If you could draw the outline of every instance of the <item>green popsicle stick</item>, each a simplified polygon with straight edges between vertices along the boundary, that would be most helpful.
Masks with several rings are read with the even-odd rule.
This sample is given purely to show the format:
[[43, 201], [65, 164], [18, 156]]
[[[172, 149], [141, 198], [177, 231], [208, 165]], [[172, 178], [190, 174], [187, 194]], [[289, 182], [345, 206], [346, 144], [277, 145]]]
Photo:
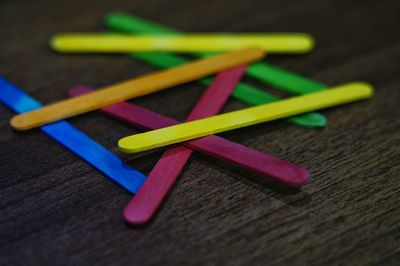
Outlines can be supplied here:
[[248, 67], [246, 74], [263, 82], [273, 87], [278, 88], [282, 90], [296, 94], [303, 94], [314, 93], [323, 90], [325, 90], [328, 86], [324, 84], [305, 78], [297, 74], [289, 72], [279, 68], [263, 62], [261, 63], [255, 63]]
[[[259, 105], [279, 100], [279, 98], [259, 89], [245, 83], [238, 83], [232, 95], [232, 96], [245, 102], [250, 105]], [[131, 56], [161, 68], [169, 68], [184, 64], [187, 62], [187, 59], [169, 54], [165, 53], [134, 53], [136, 54], [131, 54]], [[288, 120], [296, 124], [306, 127], [321, 127], [326, 125], [326, 121], [325, 117], [317, 113], [306, 113], [306, 114], [290, 117]], [[202, 84], [207, 85], [211, 84], [213, 78], [205, 78], [200, 81]]]
[[[299, 94], [313, 93], [327, 88], [328, 86], [323, 84], [306, 78], [263, 62], [264, 63], [255, 63], [248, 67], [247, 74], [269, 85], [292, 93]], [[132, 15], [121, 13], [110, 13], [106, 20], [107, 25], [112, 29], [119, 31], [144, 34], [180, 34], [180, 32], [157, 24]], [[213, 53], [196, 53], [195, 55], [202, 57], [213, 55]]]
[[[247, 73], [254, 77], [259, 77], [259, 80], [269, 85], [283, 89], [287, 91], [301, 94], [314, 92], [325, 88], [325, 85], [309, 80], [297, 75], [271, 66], [267, 64], [257, 63], [248, 67]], [[158, 34], [173, 34], [178, 32], [169, 29], [133, 16], [117, 13], [112, 13], [106, 18], [106, 23], [111, 29], [125, 32], [147, 34], [145, 33]], [[259, 89], [244, 83], [239, 83], [235, 89], [233, 96], [251, 105], [258, 105], [279, 100], [279, 98]], [[188, 62], [185, 58], [177, 56], [171, 53], [133, 53], [131, 56], [161, 68], [170, 68]], [[324, 116], [317, 113], [309, 113], [289, 118], [290, 121], [296, 124], [307, 127], [321, 127], [325, 126], [327, 122]], [[204, 79], [200, 82], [207, 85], [210, 84], [212, 79]], [[196, 55], [202, 57], [212, 55], [209, 53], [197, 53]], [[300, 84], [301, 90], [296, 90], [296, 82]], [[266, 75], [265, 71], [271, 71], [275, 74]]]

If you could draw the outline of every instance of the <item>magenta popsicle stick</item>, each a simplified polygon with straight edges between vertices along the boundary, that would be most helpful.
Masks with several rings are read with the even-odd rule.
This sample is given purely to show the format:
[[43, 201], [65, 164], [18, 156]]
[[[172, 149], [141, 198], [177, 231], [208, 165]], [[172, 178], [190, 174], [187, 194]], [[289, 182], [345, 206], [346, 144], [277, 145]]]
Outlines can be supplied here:
[[[253, 171], [267, 176], [273, 180], [290, 185], [297, 186], [305, 184], [308, 180], [309, 173], [302, 167], [278, 158], [269, 154], [263, 153], [215, 135], [208, 136], [182, 143], [185, 146], [190, 148], [241, 166]], [[150, 130], [161, 128], [179, 123], [179, 121], [170, 118], [156, 113], [139, 106], [127, 102], [123, 102], [101, 109], [104, 114], [143, 129]], [[70, 90], [69, 95], [75, 96], [90, 92], [94, 90], [87, 87], [80, 86]]]
[[[276, 181], [290, 185], [299, 186], [307, 182], [309, 174], [305, 169], [297, 165], [278, 158], [269, 154], [263, 153], [215, 135], [208, 136], [182, 143], [184, 145], [193, 149], [241, 166], [248, 169], [267, 176]], [[104, 114], [143, 129], [150, 130], [156, 129], [180, 123], [180, 122], [170, 118], [156, 113], [139, 106], [127, 102], [123, 102], [101, 109]], [[75, 96], [90, 92], [93, 90], [82, 86], [70, 90], [70, 95]]]
[[[305, 184], [308, 180], [309, 173], [302, 167], [278, 158], [269, 154], [263, 153], [215, 135], [208, 136], [182, 143], [185, 146], [198, 151], [203, 152], [212, 156], [218, 156], [219, 158], [235, 164], [238, 164], [248, 169], [259, 173], [265, 175], [278, 182], [284, 183], [289, 185], [298, 186]], [[126, 102], [122, 102], [102, 109], [101, 110], [104, 114], [140, 128], [148, 130], [158, 129], [164, 127], [180, 123], [178, 121], [156, 113], [139, 106]], [[70, 95], [75, 96], [94, 91], [90, 88], [81, 86], [70, 90]]]

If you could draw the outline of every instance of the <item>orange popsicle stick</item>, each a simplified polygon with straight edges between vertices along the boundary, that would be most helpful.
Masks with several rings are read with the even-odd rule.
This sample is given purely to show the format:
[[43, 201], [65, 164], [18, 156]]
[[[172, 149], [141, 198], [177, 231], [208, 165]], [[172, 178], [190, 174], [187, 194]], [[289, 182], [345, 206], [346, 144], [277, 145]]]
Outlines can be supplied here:
[[133, 98], [145, 95], [177, 85], [199, 79], [223, 70], [246, 64], [260, 59], [264, 57], [265, 53], [262, 49], [256, 48], [248, 48], [191, 62], [187, 64], [166, 70], [157, 72], [134, 79], [103, 88], [95, 92], [58, 102], [30, 112], [14, 116], [11, 121], [11, 125], [14, 129], [21, 130], [26, 130], [73, 116], [91, 111]]

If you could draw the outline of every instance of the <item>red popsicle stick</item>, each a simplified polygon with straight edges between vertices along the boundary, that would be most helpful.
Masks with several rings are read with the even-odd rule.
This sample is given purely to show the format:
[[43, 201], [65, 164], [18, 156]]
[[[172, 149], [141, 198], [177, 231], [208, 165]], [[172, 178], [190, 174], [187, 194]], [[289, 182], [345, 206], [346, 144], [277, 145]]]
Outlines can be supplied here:
[[[126, 221], [132, 224], [142, 224], [148, 222], [177, 178], [184, 166], [192, 154], [192, 150], [181, 145], [175, 147], [169, 148], [162, 156], [152, 170], [139, 190], [124, 210], [124, 217]], [[198, 119], [213, 115], [218, 113], [228, 99], [236, 85], [246, 70], [245, 66], [220, 72], [216, 77], [200, 98], [185, 121]]]
[[[214, 135], [208, 136], [182, 143], [187, 147], [219, 158], [267, 176], [276, 181], [295, 186], [299, 186], [307, 182], [308, 178], [308, 172], [303, 168], [297, 165], [278, 158], [268, 154], [262, 153], [258, 151], [225, 139]], [[101, 109], [104, 114], [122, 121], [147, 130], [151, 130], [173, 125], [180, 122], [138, 106], [127, 102], [123, 102]], [[73, 88], [69, 92], [70, 96], [75, 96], [94, 91], [88, 87], [81, 86]]]

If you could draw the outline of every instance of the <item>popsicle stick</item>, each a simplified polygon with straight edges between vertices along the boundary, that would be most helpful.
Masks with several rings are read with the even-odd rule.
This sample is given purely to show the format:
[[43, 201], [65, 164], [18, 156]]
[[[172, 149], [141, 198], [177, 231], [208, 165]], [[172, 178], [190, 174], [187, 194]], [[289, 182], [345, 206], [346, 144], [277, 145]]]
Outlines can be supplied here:
[[101, 52], [108, 53], [151, 52], [171, 51], [178, 52], [224, 52], [231, 51], [248, 47], [258, 47], [268, 51], [270, 53], [304, 53], [309, 51], [313, 48], [314, 44], [313, 38], [309, 35], [304, 33], [271, 33], [267, 34], [263, 33], [245, 34], [213, 34], [209, 33], [177, 35], [130, 35], [95, 33], [60, 33], [52, 37], [50, 43], [51, 47], [58, 52], [75, 53], [97, 53]]
[[[125, 164], [120, 159], [105, 148], [66, 121], [60, 121], [40, 128], [46, 134], [74, 153], [115, 182], [131, 193], [136, 193], [146, 178], [143, 174]], [[0, 101], [17, 113], [21, 113], [33, 110], [43, 106], [37, 101], [15, 86], [0, 76]]]
[[260, 63], [255, 63], [250, 66], [247, 71], [247, 74], [260, 81], [270, 86], [290, 93], [297, 94], [307, 94], [317, 92], [324, 90], [328, 88], [328, 86], [319, 82], [303, 77], [297, 74], [272, 65], [265, 62], [258, 62]]
[[274, 120], [305, 112], [312, 111], [367, 98], [372, 95], [373, 89], [369, 84], [358, 82], [353, 82], [324, 91], [295, 97], [277, 102], [241, 110], [185, 123], [126, 137], [119, 140], [118, 145], [122, 151], [132, 153], [146, 150], [205, 136], [256, 124]]
[[[328, 86], [264, 62], [252, 64], [247, 68], [246, 74], [269, 86], [282, 90], [297, 94], [304, 94], [326, 89]], [[106, 17], [106, 25], [115, 31], [138, 34], [179, 34], [179, 32], [135, 16], [122, 13], [112, 13]], [[237, 86], [232, 96], [250, 105], [259, 105], [279, 100], [279, 98], [268, 93], [251, 85], [241, 82]], [[186, 58], [170, 53], [159, 53], [134, 53], [129, 55], [135, 58], [161, 68], [168, 68], [177, 66], [187, 62]], [[324, 127], [327, 123], [326, 118], [320, 114], [316, 113], [308, 113], [288, 118], [291, 122], [304, 127]], [[194, 53], [191, 55], [202, 57], [209, 56], [209, 54], [201, 53]], [[204, 79], [200, 81], [206, 85], [210, 84], [212, 79]]]
[[[124, 216], [125, 220], [132, 224], [142, 224], [148, 222], [161, 203], [192, 154], [192, 150], [183, 146], [176, 146], [167, 149], [149, 174], [147, 179], [143, 184], [141, 188], [138, 192], [132, 199], [124, 211]], [[242, 66], [234, 69], [224, 71], [218, 74], [211, 85], [205, 91], [199, 99], [186, 120], [188, 121], [206, 117], [218, 113], [228, 99], [236, 84], [245, 72], [246, 67]]]
[[149, 174], [147, 179], [142, 186], [124, 209], [123, 216], [126, 222], [134, 225], [147, 223], [152, 217], [179, 175], [192, 154], [192, 150], [182, 145], [170, 148], [165, 151], [152, 170]]
[[199, 60], [174, 68], [143, 76], [132, 80], [106, 87], [95, 92], [89, 94], [55, 103], [33, 111], [15, 116], [11, 121], [12, 127], [18, 130], [26, 130], [59, 120], [87, 112], [91, 111], [129, 99], [145, 95], [177, 85], [204, 77], [222, 70], [245, 64], [262, 58], [266, 54], [261, 49], [255, 48], [249, 48], [241, 50], [227, 53], [220, 55]]
[[[214, 135], [210, 135], [205, 137], [181, 143], [190, 148], [224, 160], [231, 163], [239, 165], [250, 170], [266, 176], [270, 179], [293, 186], [299, 186], [307, 182], [308, 178], [308, 172], [302, 167], [278, 158], [230, 141]], [[153, 112], [142, 107], [126, 102], [122, 102], [100, 109], [104, 114], [129, 124], [148, 130], [157, 129], [173, 125], [180, 123], [175, 120]], [[72, 96], [80, 95], [92, 91], [90, 88], [81, 86], [70, 90], [69, 94]]]

